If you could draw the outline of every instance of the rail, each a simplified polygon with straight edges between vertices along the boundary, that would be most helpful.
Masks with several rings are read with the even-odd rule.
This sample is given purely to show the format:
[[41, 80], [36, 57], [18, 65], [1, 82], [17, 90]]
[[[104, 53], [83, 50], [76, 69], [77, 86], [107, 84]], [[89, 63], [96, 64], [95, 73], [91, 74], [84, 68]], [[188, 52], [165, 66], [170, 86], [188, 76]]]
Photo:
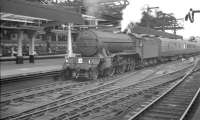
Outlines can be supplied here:
[[[25, 114], [23, 116], [23, 114], [19, 115], [13, 115], [15, 116], [14, 119], [18, 119], [27, 118], [29, 115], [29, 117], [34, 116], [41, 113], [46, 113], [47, 111], [51, 111], [53, 109], [59, 109], [63, 107], [61, 106], [64, 106], [69, 103], [64, 103], [61, 101], [66, 101], [66, 98], [62, 98], [62, 99], [54, 101], [53, 103], [49, 103], [49, 106], [48, 104], [44, 106], [42, 106], [39, 108], [37, 108], [24, 112]], [[70, 103], [72, 102], [76, 102], [80, 99], [81, 100], [94, 97], [96, 95], [104, 94], [111, 91], [115, 91], [120, 89], [120, 88], [106, 89], [109, 91], [104, 90], [105, 89], [105, 85], [101, 85], [103, 86], [98, 86], [98, 88], [96, 88], [83, 92], [85, 93], [77, 94], [77, 97], [72, 96], [67, 98], [68, 99], [70, 100], [71, 99], [76, 101], [71, 101]], [[152, 78], [146, 79], [137, 83], [138, 84], [142, 84], [148, 81], [149, 79], [150, 81], [148, 82], [149, 84], [145, 87], [149, 87], [148, 88], [153, 85], [153, 86], [156, 84], [153, 84], [150, 82], [151, 80], [155, 81], [158, 81], [154, 83], [159, 84], [157, 83], [162, 84], [159, 82], [165, 82], [163, 81], [159, 81], [159, 78], [164, 76], [167, 77], [168, 75], [172, 75], [174, 73], [178, 73], [182, 70], [183, 72], [183, 69], [180, 70], [176, 70], [175, 72], [166, 74], [164, 75], [160, 75], [156, 77]], [[123, 87], [128, 87], [135, 86], [136, 84], [136, 83], [131, 85], [125, 86]], [[86, 97], [80, 98], [81, 94], [85, 96]], [[97, 93], [95, 91], [99, 91], [103, 90], [102, 92]], [[92, 93], [92, 95], [87, 93], [90, 92]], [[8, 118], [12, 118], [11, 115], [10, 117], [6, 117]], [[142, 88], [145, 86], [143, 85], [144, 86], [140, 88]], [[30, 114], [27, 114], [25, 113], [29, 113]], [[185, 71], [186, 69], [186, 68], [184, 69]], [[111, 85], [113, 84], [111, 83], [110, 83]], [[94, 94], [93, 92], [94, 92], [96, 93]], [[78, 96], [79, 99], [77, 99]], [[54, 107], [51, 106], [54, 105]], [[44, 108], [43, 110], [41, 109]], [[136, 91], [138, 91], [137, 89]], [[59, 102], [60, 101], [62, 102]], [[58, 102], [60, 103], [57, 103]], [[39, 110], [36, 110], [37, 109]]]
[[[128, 120], [131, 120], [138, 119], [142, 114], [143, 113], [152, 106], [158, 102], [168, 94], [180, 84], [194, 72], [197, 71], [199, 71], [200, 69], [195, 67], [197, 67], [197, 63], [200, 61], [197, 61], [196, 63], [190, 71], [188, 72], [187, 73], [185, 76], [174, 85], [171, 87], [165, 92], [160, 96], [154, 100], [149, 104], [143, 108], [138, 112], [129, 118]], [[195, 100], [195, 99], [199, 93], [199, 88], [198, 90], [190, 103], [190, 104], [184, 112], [181, 118], [179, 119], [182, 120], [183, 120], [183, 119], [189, 110], [192, 104]]]

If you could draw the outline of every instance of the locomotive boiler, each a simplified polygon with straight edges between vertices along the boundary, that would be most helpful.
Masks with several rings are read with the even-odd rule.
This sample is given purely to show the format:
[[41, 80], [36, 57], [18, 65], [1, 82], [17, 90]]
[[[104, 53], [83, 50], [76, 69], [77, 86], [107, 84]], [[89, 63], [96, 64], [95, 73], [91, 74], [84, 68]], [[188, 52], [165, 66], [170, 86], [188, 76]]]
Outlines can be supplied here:
[[129, 36], [125, 34], [117, 34], [106, 32], [91, 30], [87, 31], [85, 31], [80, 33], [76, 42], [77, 49], [82, 56], [89, 57], [94, 56], [100, 54], [104, 56], [107, 56], [110, 52], [110, 54], [119, 53], [124, 51], [128, 51], [136, 52], [135, 47], [135, 41]]
[[151, 36], [138, 36], [131, 34], [117, 33], [98, 31], [100, 30], [87, 30], [80, 33], [77, 39], [74, 43], [76, 47], [75, 52], [76, 50], [76, 56], [72, 57], [66, 57], [65, 62], [63, 66], [63, 72], [66, 78], [70, 77], [75, 78], [82, 77], [86, 77], [90, 79], [96, 79], [101, 76], [111, 76], [114, 74], [118, 74], [133, 70], [137, 67], [142, 66], [146, 66], [157, 63], [160, 61], [165, 61], [173, 59], [177, 59], [187, 55], [195, 55], [200, 53], [200, 48], [196, 46], [198, 45], [194, 45], [190, 48], [191, 49], [187, 48], [188, 43], [181, 40], [177, 40], [166, 38], [162, 38]]

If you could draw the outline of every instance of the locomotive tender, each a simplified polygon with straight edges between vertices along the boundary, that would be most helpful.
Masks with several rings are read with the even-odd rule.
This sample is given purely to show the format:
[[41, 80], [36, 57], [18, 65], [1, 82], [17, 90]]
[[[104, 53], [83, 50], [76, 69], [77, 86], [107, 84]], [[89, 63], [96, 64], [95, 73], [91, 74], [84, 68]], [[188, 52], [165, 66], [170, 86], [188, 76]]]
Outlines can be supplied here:
[[70, 77], [74, 78], [81, 77], [86, 77], [90, 79], [96, 79], [100, 76], [111, 76], [116, 73], [118, 74], [133, 70], [137, 67], [142, 66], [147, 66], [161, 61], [162, 62], [169, 60], [174, 60], [179, 58], [188, 57], [195, 55], [200, 54], [200, 44], [198, 44], [177, 39], [162, 38], [153, 36], [138, 36], [131, 34], [118, 33], [118, 34], [110, 32], [105, 32], [97, 30], [88, 30], [80, 33], [75, 43], [76, 47], [75, 51], [80, 54], [73, 57], [66, 57], [65, 62], [63, 66], [64, 76], [68, 78]]

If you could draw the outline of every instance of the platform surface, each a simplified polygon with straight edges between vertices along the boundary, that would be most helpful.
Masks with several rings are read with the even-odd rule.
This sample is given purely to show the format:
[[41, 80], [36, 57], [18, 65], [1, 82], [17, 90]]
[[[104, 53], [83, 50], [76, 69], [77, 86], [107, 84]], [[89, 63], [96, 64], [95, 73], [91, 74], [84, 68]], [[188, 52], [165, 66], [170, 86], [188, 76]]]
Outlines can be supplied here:
[[0, 63], [1, 64], [0, 69], [1, 67], [1, 79], [4, 78], [12, 77], [20, 75], [24, 75], [43, 72], [49, 72], [59, 70], [63, 69], [62, 68], [62, 66], [64, 62], [64, 56], [63, 58], [47, 59], [43, 59], [35, 60], [35, 62], [33, 63], [29, 63], [29, 61], [27, 60], [23, 62], [25, 63], [21, 64], [16, 64], [15, 61], [11, 61], [3, 62]]

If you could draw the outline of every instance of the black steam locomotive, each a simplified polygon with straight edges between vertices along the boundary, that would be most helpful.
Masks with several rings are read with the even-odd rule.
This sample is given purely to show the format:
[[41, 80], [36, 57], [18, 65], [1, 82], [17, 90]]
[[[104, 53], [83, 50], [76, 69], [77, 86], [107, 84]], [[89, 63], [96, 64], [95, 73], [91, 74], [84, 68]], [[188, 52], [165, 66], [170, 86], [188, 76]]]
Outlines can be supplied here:
[[142, 66], [147, 66], [153, 64], [170, 60], [174, 60], [179, 58], [188, 57], [200, 54], [200, 44], [189, 42], [179, 39], [174, 39], [164, 38], [152, 36], [136, 36], [138, 35], [120, 33], [116, 34], [111, 32], [106, 32], [95, 30], [88, 30], [80, 33], [75, 43], [76, 48], [73, 50], [80, 54], [73, 57], [66, 57], [64, 62], [63, 69], [65, 77], [70, 77], [75, 78], [82, 77], [86, 77], [90, 79], [96, 79], [100, 76], [111, 76], [114, 74], [118, 74], [133, 70], [137, 67]]

